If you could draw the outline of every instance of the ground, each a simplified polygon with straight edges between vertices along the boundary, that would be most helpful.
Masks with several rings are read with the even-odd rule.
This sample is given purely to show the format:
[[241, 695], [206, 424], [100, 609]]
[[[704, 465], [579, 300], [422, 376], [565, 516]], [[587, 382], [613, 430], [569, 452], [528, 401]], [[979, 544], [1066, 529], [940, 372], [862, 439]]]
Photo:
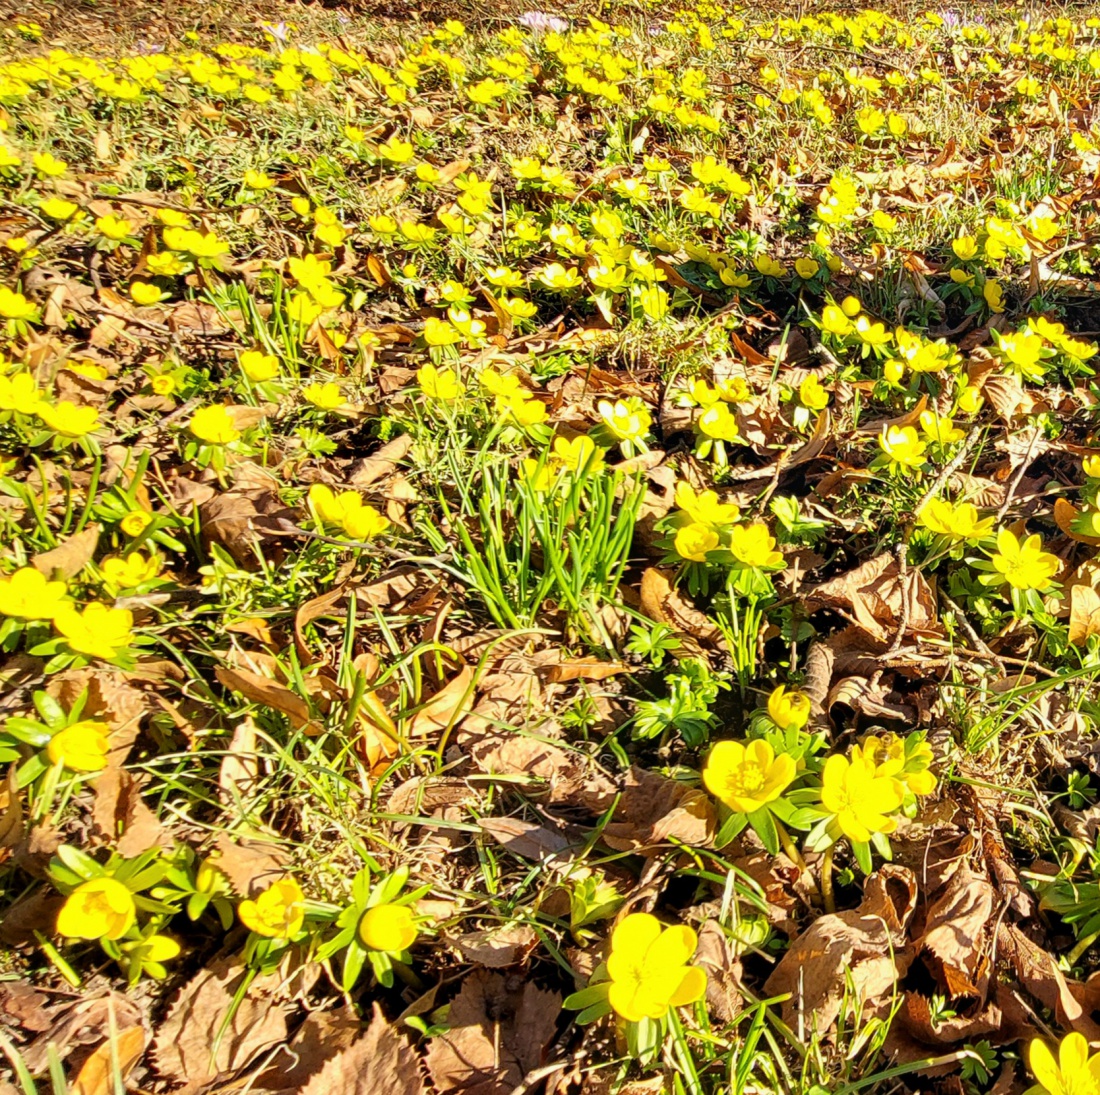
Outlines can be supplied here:
[[0, 872], [0, 1047], [10, 1067], [0, 1093], [251, 1092], [522, 1095], [933, 1092], [1094, 1092], [1100, 1068], [1099, 934], [1100, 445], [1096, 444], [1100, 20], [1087, 8], [844, 10], [603, 3], [529, 12], [523, 5], [183, 3], [161, 8], [85, 0], [3, 7], [0, 34]]

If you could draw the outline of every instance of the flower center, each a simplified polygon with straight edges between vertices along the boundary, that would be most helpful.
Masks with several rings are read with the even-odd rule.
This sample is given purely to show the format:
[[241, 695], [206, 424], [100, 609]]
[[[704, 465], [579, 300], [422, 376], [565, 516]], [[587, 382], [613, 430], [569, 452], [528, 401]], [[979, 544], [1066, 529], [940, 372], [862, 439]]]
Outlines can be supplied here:
[[745, 761], [736, 772], [731, 772], [727, 778], [727, 783], [731, 792], [738, 795], [748, 795], [758, 791], [764, 786], [766, 779], [765, 771], [758, 763], [751, 761]]

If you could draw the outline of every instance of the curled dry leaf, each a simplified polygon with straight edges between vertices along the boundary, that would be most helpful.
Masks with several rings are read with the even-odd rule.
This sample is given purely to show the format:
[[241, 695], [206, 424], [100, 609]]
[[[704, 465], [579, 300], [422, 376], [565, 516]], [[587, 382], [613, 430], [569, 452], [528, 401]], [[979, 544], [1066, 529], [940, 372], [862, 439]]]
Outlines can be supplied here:
[[125, 857], [133, 857], [159, 845], [170, 846], [173, 840], [141, 797], [141, 782], [133, 777], [129, 771], [116, 767], [109, 767], [95, 780], [95, 798], [92, 810], [92, 823], [99, 836]]
[[154, 1043], [154, 1057], [157, 1069], [166, 1078], [186, 1084], [186, 1091], [197, 1092], [221, 1074], [246, 1067], [262, 1052], [284, 1042], [287, 1035], [286, 1013], [275, 992], [283, 978], [280, 973], [256, 975], [240, 999], [236, 999], [249, 972], [235, 957], [214, 960], [182, 989], [157, 1033]]
[[528, 925], [513, 926], [469, 933], [460, 936], [453, 941], [465, 961], [491, 969], [497, 969], [515, 965], [525, 960], [539, 941], [539, 935]]
[[215, 669], [215, 676], [224, 686], [250, 700], [286, 715], [295, 729], [312, 726], [309, 704], [301, 697], [285, 686], [260, 674], [247, 670], [220, 666]]
[[31, 561], [34, 567], [48, 578], [66, 580], [76, 577], [80, 572], [93, 558], [102, 528], [94, 522], [52, 549], [34, 556]]
[[257, 1078], [252, 1091], [286, 1094], [296, 1093], [316, 1075], [328, 1061], [352, 1045], [363, 1032], [362, 1021], [350, 1008], [343, 1008], [310, 1012], [289, 1043], [279, 1047], [268, 1066]]
[[562, 834], [543, 826], [513, 818], [485, 818], [480, 821], [481, 829], [495, 839], [514, 855], [544, 863], [554, 860], [561, 862], [565, 857], [560, 855], [572, 846], [570, 840]]
[[428, 700], [412, 718], [409, 727], [410, 736], [430, 734], [456, 724], [473, 705], [475, 692], [473, 667], [464, 663], [459, 671], [447, 684]]
[[408, 1042], [386, 1019], [379, 1005], [374, 1002], [372, 1021], [363, 1036], [326, 1062], [321, 1069], [301, 1090], [300, 1095], [421, 1095], [428, 1090], [421, 1074], [419, 1060], [416, 1053]]
[[36, 1075], [45, 1071], [48, 1066], [51, 1047], [57, 1050], [57, 1055], [64, 1061], [78, 1047], [98, 1044], [108, 1038], [113, 1025], [116, 1030], [124, 1030], [141, 1025], [142, 1015], [140, 1006], [121, 994], [110, 993], [101, 996], [79, 1000], [58, 1012], [52, 1025], [41, 1033], [22, 1053], [28, 1069]]
[[693, 606], [673, 588], [671, 578], [673, 571], [656, 568], [647, 568], [642, 577], [640, 596], [641, 611], [650, 619], [663, 623], [691, 639], [717, 646], [721, 644], [721, 633], [705, 614]]
[[716, 825], [716, 815], [710, 798], [703, 790], [634, 766], [627, 775], [614, 819], [603, 829], [603, 841], [617, 850], [639, 850], [656, 847], [673, 839], [694, 846], [705, 846], [713, 839]]
[[447, 1020], [450, 1030], [429, 1042], [426, 1065], [439, 1095], [510, 1095], [528, 1073], [543, 1064], [545, 1051], [555, 1035], [562, 996], [527, 982], [514, 987], [512, 981], [499, 974], [478, 970], [466, 977], [459, 995], [450, 1004]]
[[72, 1086], [71, 1095], [114, 1095], [116, 1074], [125, 1080], [144, 1053], [147, 1038], [145, 1029], [140, 1025], [134, 1025], [119, 1031], [116, 1037], [107, 1039], [85, 1060]]
[[862, 903], [857, 910], [821, 916], [803, 934], [797, 937], [764, 986], [769, 995], [791, 994], [783, 1006], [783, 1021], [796, 1029], [812, 1029], [825, 1034], [837, 1019], [849, 980], [865, 1016], [887, 1011], [899, 981], [908, 970], [913, 955], [904, 935], [916, 904], [917, 886], [914, 874], [906, 868], [886, 865], [868, 878]]
[[946, 888], [929, 906], [923, 936], [920, 942], [920, 954], [948, 998], [973, 997], [984, 1000], [987, 994], [990, 971], [990, 928], [996, 901], [996, 891], [990, 883], [963, 865], [956, 870]]

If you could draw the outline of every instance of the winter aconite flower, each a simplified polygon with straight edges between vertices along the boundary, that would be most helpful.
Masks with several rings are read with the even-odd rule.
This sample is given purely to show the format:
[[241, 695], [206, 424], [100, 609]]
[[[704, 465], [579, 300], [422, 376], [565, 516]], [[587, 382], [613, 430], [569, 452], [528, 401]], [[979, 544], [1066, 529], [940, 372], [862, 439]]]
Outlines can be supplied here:
[[1061, 562], [1057, 556], [1042, 550], [1042, 541], [1040, 535], [1034, 534], [1021, 541], [1008, 529], [1002, 529], [997, 535], [997, 550], [991, 557], [992, 566], [1013, 589], [1025, 590], [1045, 588], [1061, 567]]
[[890, 426], [884, 428], [879, 440], [883, 460], [892, 470], [917, 469], [924, 463], [927, 444], [919, 439], [917, 432], [913, 427]]
[[417, 382], [424, 394], [430, 398], [442, 402], [453, 402], [463, 394], [463, 387], [453, 369], [449, 368], [438, 369], [435, 365], [429, 364], [417, 369], [416, 378]]
[[279, 368], [278, 358], [274, 355], [266, 354], [258, 350], [244, 351], [240, 356], [239, 363], [242, 371], [249, 380], [258, 383], [272, 379], [278, 374]]
[[73, 651], [90, 657], [112, 660], [133, 641], [132, 629], [133, 615], [128, 609], [119, 609], [95, 602], [86, 606], [82, 613], [69, 606], [61, 608], [54, 617], [54, 625]]
[[1042, 1089], [1050, 1095], [1096, 1095], [1100, 1090], [1100, 1054], [1089, 1055], [1089, 1044], [1084, 1035], [1074, 1031], [1065, 1037], [1059, 1045], [1057, 1061], [1045, 1041], [1034, 1038], [1029, 1045], [1028, 1060], [1031, 1070]]
[[674, 538], [674, 547], [679, 556], [688, 561], [705, 563], [709, 552], [719, 549], [719, 536], [714, 530], [702, 524], [692, 523], [678, 529]]
[[83, 882], [68, 896], [57, 917], [56, 927], [59, 934], [69, 938], [96, 940], [100, 939], [117, 940], [129, 930], [136, 917], [136, 909], [132, 893], [123, 883], [107, 876]]
[[46, 750], [50, 763], [60, 763], [72, 771], [99, 771], [106, 767], [109, 744], [109, 728], [106, 724], [93, 720], [82, 720], [62, 729], [52, 736], [47, 744]]
[[700, 967], [687, 965], [697, 946], [697, 934], [687, 926], [664, 927], [657, 918], [647, 913], [632, 913], [625, 917], [614, 930], [611, 937], [611, 953], [607, 962], [607, 970], [611, 983], [607, 999], [616, 1013], [628, 1022], [638, 1022], [644, 1018], [662, 1019], [671, 1007], [685, 1006], [701, 998], [706, 990], [706, 974]]
[[237, 440], [240, 436], [240, 432], [235, 426], [231, 412], [223, 404], [216, 404], [196, 410], [192, 417], [188, 429], [198, 440], [211, 444], [227, 444]]
[[733, 811], [750, 815], [779, 798], [796, 776], [796, 761], [786, 753], [776, 756], [772, 747], [767, 741], [758, 739], [745, 743], [726, 741], [718, 742], [711, 751], [703, 772], [703, 781], [708, 790]]
[[382, 904], [368, 909], [359, 922], [358, 931], [361, 941], [368, 947], [374, 950], [393, 953], [403, 952], [411, 946], [418, 934], [413, 911], [408, 905]]
[[33, 567], [24, 567], [8, 577], [0, 579], [0, 614], [28, 620], [52, 619], [66, 606], [66, 586], [64, 582], [48, 580], [42, 573]]
[[858, 753], [851, 759], [837, 753], [829, 757], [822, 772], [821, 802], [825, 810], [834, 816], [840, 831], [853, 842], [868, 842], [874, 833], [891, 833], [896, 827], [897, 821], [890, 815], [904, 803], [906, 789], [898, 779], [878, 773], [873, 758]]
[[47, 427], [61, 436], [76, 439], [83, 437], [97, 429], [99, 425], [99, 416], [97, 410], [93, 407], [75, 404], [67, 400], [63, 400], [54, 405], [42, 404], [38, 411], [38, 415]]
[[809, 696], [797, 691], [787, 691], [786, 685], [780, 685], [770, 693], [767, 703], [768, 715], [779, 729], [784, 730], [792, 729], [799, 730], [807, 724], [811, 711], [811, 702]]
[[977, 508], [971, 503], [961, 503], [955, 504], [942, 499], [932, 498], [922, 507], [918, 515], [918, 519], [921, 525], [933, 532], [956, 540], [975, 541], [981, 540], [989, 534], [994, 523], [994, 517], [979, 519]]
[[729, 548], [735, 559], [746, 567], [773, 570], [780, 568], [784, 565], [784, 557], [776, 548], [776, 542], [765, 524], [758, 522], [750, 525], [737, 525], [732, 529]]
[[292, 939], [301, 929], [304, 917], [304, 893], [294, 879], [287, 877], [277, 881], [259, 894], [255, 900], [247, 899], [240, 902], [238, 912], [241, 922], [254, 933], [267, 938]]

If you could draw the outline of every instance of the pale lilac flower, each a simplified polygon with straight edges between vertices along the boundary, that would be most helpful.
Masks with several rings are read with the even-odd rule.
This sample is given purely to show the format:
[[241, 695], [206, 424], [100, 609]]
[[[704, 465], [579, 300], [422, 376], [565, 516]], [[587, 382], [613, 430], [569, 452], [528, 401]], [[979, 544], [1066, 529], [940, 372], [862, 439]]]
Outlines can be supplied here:
[[536, 31], [552, 31], [561, 33], [569, 30], [569, 21], [542, 11], [528, 11], [519, 17], [518, 21], [520, 25]]

